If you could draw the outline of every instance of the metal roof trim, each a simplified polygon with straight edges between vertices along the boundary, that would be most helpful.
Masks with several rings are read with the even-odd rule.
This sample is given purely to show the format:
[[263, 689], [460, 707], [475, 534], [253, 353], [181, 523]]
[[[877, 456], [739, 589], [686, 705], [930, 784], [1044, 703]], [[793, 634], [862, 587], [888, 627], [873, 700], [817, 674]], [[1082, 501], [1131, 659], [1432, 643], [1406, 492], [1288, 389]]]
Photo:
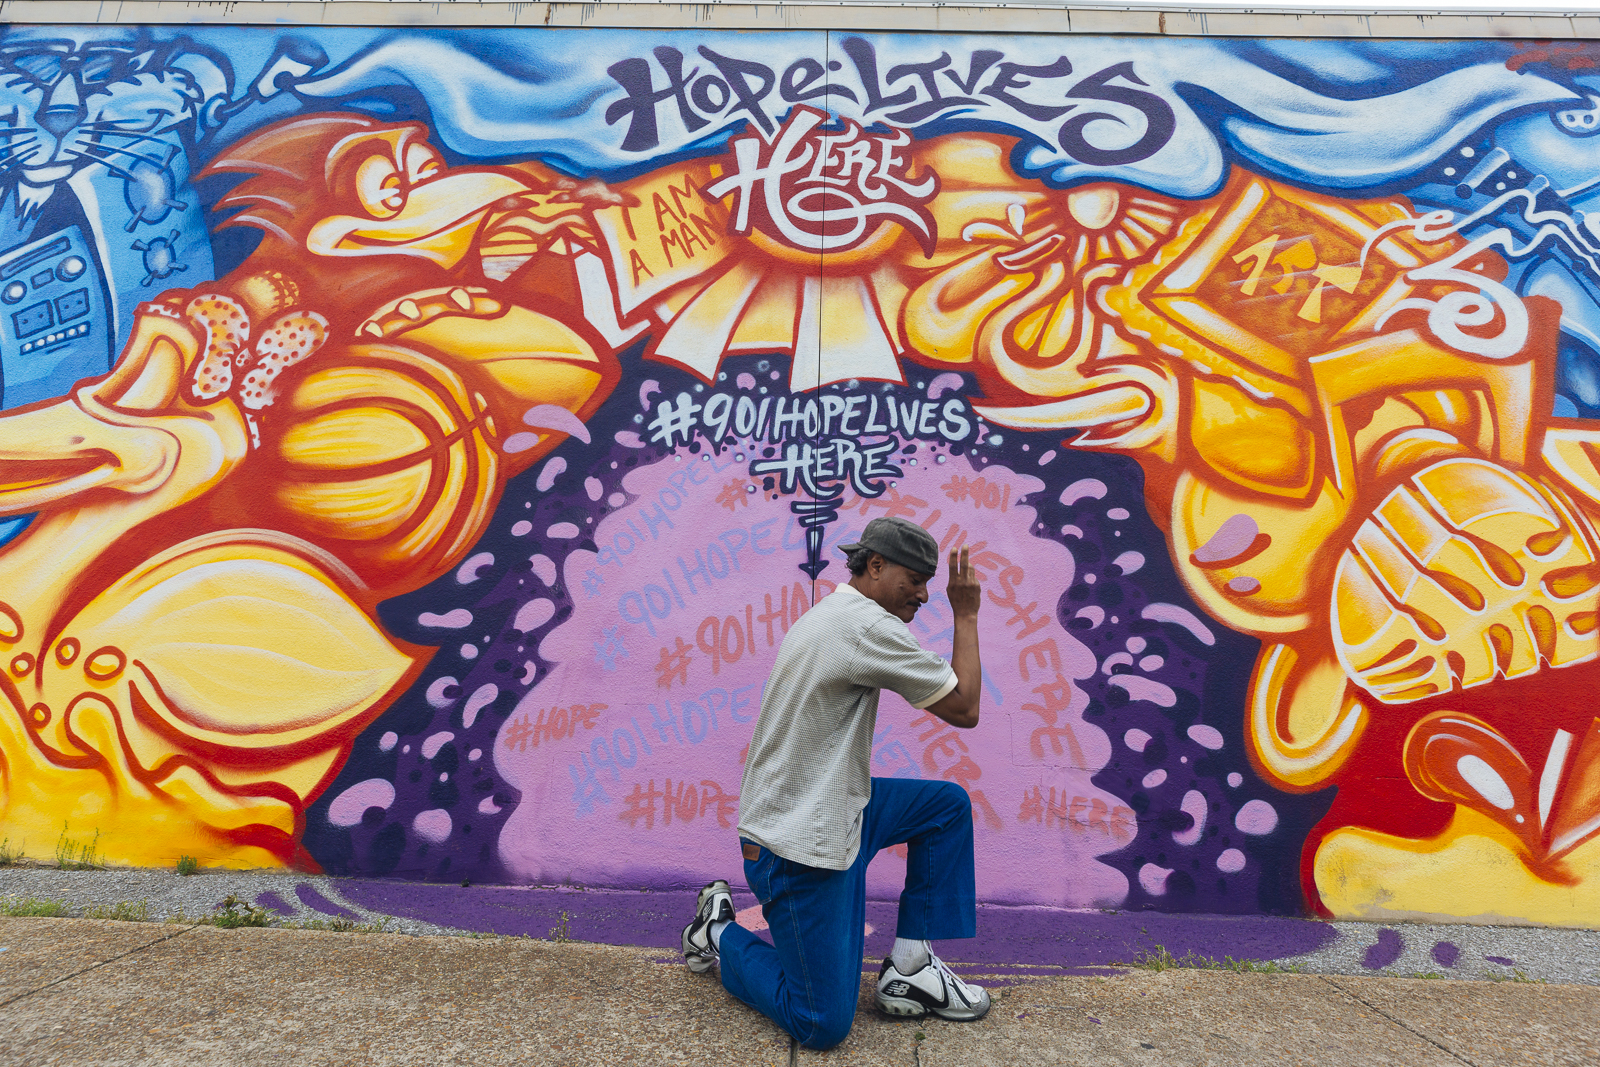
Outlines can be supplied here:
[[1382, 11], [1354, 6], [1316, 12], [1249, 5], [1165, 7], [1083, 3], [952, 4], [919, 0], [805, 0], [789, 3], [680, 3], [636, 2], [599, 3], [384, 0], [131, 0], [0, 0], [0, 22], [15, 24], [222, 24], [326, 26], [523, 26], [577, 28], [833, 30], [960, 33], [1335, 38], [1493, 38], [1600, 39], [1600, 13], [1455, 10], [1451, 12]]

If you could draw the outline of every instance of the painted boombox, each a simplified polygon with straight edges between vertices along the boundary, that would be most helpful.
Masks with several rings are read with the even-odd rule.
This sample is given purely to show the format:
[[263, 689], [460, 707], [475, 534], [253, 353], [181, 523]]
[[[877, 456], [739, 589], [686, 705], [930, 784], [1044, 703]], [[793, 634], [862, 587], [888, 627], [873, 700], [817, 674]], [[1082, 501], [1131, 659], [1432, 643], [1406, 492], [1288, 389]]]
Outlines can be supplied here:
[[78, 379], [108, 372], [111, 360], [112, 325], [99, 262], [79, 227], [74, 225], [0, 254], [0, 408], [13, 408], [65, 394]]

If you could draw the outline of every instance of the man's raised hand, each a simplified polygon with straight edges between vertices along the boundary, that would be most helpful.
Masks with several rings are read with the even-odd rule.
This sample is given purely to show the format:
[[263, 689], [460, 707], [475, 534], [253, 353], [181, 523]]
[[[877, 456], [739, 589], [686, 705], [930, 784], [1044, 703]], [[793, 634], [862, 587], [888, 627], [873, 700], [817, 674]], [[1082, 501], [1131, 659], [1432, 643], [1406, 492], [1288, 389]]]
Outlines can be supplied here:
[[958, 617], [968, 616], [975, 617], [978, 613], [981, 602], [981, 583], [970, 563], [968, 548], [964, 547], [958, 551], [951, 550], [949, 560], [948, 597], [954, 614]]

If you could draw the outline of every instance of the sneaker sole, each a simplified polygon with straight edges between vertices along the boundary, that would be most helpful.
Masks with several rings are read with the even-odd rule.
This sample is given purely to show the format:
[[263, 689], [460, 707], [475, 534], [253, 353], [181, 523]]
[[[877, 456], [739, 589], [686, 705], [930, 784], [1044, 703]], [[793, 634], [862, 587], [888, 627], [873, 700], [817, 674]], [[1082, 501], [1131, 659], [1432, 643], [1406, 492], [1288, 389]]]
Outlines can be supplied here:
[[[712, 921], [733, 920], [735, 916], [731, 901], [731, 893], [726, 880], [718, 880], [704, 887], [697, 896], [697, 915], [705, 909], [710, 900], [719, 895], [724, 896], [724, 905], [716, 916], [711, 917]], [[695, 923], [691, 923], [684, 931], [681, 940], [682, 950], [688, 968], [694, 973], [704, 973], [717, 964], [716, 954], [702, 954], [690, 944], [688, 933]]]
[[957, 1022], [970, 1022], [977, 1021], [985, 1017], [992, 1006], [992, 1002], [984, 1007], [982, 1011], [974, 1014], [947, 1014], [936, 1009], [932, 1010], [930, 1013], [946, 1021]]
[[947, 1021], [958, 1022], [967, 1022], [976, 1021], [986, 1016], [992, 1007], [992, 1001], [980, 1012], [975, 1013], [955, 1012], [948, 1013], [929, 1007], [921, 1002], [905, 998], [886, 997], [880, 994], [877, 998], [878, 1007], [887, 1014], [899, 1017], [919, 1017], [930, 1015]]
[[727, 894], [731, 897], [731, 890], [726, 880], [718, 880], [702, 888], [697, 895], [697, 912], [705, 907], [707, 903], [714, 895]]
[[694, 973], [703, 973], [709, 970], [716, 964], [717, 960], [715, 956], [703, 954], [690, 944], [687, 927], [681, 937], [682, 952], [685, 958], [686, 966]]
[[930, 1013], [926, 1005], [914, 1000], [903, 998], [895, 998], [879, 995], [877, 999], [878, 1007], [887, 1014], [900, 1017], [920, 1017]]

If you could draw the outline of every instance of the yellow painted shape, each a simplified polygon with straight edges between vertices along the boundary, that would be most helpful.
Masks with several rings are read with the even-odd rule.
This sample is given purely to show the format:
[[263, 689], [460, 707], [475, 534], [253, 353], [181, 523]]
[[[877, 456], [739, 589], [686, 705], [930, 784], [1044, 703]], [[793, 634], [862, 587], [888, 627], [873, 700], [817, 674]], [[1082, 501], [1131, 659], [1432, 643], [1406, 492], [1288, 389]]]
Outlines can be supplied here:
[[986, 250], [971, 255], [967, 260], [933, 276], [913, 291], [907, 299], [903, 313], [905, 334], [912, 350], [932, 359], [953, 363], [967, 363], [975, 358], [980, 328], [991, 315], [1029, 289], [1037, 281], [1033, 273], [1006, 274], [995, 263], [993, 253]]
[[514, 305], [498, 316], [442, 315], [429, 319], [422, 326], [395, 334], [407, 343], [418, 342], [448, 356], [452, 367], [471, 380], [485, 374], [495, 399], [509, 406], [551, 404], [577, 411], [589, 401], [602, 379], [602, 364], [596, 352], [580, 335], [554, 318]]
[[441, 352], [448, 352], [455, 362], [468, 365], [510, 359], [553, 359], [598, 365], [599, 359], [589, 344], [570, 328], [553, 318], [520, 306], [511, 306], [502, 314], [491, 317], [443, 314], [429, 319], [417, 327], [393, 334], [407, 343], [419, 342]]
[[[1389, 493], [1352, 538], [1336, 576], [1333, 618], [1336, 651], [1353, 679], [1381, 702], [1396, 704], [1533, 673], [1543, 661], [1558, 668], [1596, 657], [1597, 640], [1574, 625], [1574, 617], [1593, 610], [1592, 581], [1598, 552], [1589, 526], [1554, 485], [1542, 486], [1524, 475], [1477, 459], [1451, 459], [1429, 466]], [[1564, 576], [1578, 591], [1555, 596], [1549, 579]]]
[[308, 531], [321, 536], [343, 539], [366, 539], [386, 536], [407, 522], [423, 500], [435, 470], [434, 462], [422, 462], [401, 469], [348, 480], [290, 482], [279, 487], [276, 494], [278, 501], [302, 517]]
[[344, 469], [385, 463], [427, 450], [430, 442], [413, 421], [396, 412], [374, 406], [330, 411], [313, 420], [296, 422], [285, 429], [277, 448], [286, 460], [298, 466], [320, 469]]
[[[1229, 627], [1257, 635], [1294, 633], [1311, 627], [1314, 615], [1325, 612], [1338, 545], [1332, 538], [1348, 514], [1350, 503], [1333, 492], [1326, 481], [1318, 482], [1316, 494], [1304, 500], [1268, 497], [1224, 481], [1185, 472], [1175, 481], [1170, 536], [1173, 558], [1185, 586], [1207, 613]], [[1272, 541], [1260, 553], [1235, 565], [1201, 567], [1190, 556], [1238, 513], [1249, 516]], [[1260, 583], [1254, 591], [1242, 592], [1227, 588], [1231, 580], [1243, 577]]]
[[310, 562], [276, 548], [247, 543], [168, 555], [116, 582], [85, 609], [68, 629], [86, 648], [116, 646], [129, 654], [129, 680], [155, 679], [161, 693], [150, 692], [156, 713], [172, 728], [209, 745], [279, 747], [306, 744], [363, 714], [407, 674], [413, 660], [388, 640], [367, 615]]
[[299, 383], [286, 401], [280, 401], [275, 410], [300, 413], [332, 405], [382, 398], [398, 407], [414, 408], [428, 414], [446, 435], [459, 429], [458, 415], [445, 405], [446, 400], [459, 410], [468, 410], [469, 399], [458, 376], [433, 362], [388, 345], [356, 346], [355, 354], [397, 364], [390, 366], [355, 363], [315, 370]]
[[[467, 531], [476, 536], [478, 519], [474, 515], [488, 510], [487, 496], [494, 483], [494, 454], [483, 449], [477, 435], [470, 435], [450, 445], [449, 458], [441, 464], [444, 476], [438, 499], [418, 524], [384, 552], [387, 558], [400, 562], [423, 559], [433, 550], [447, 557], [455, 546], [445, 547], [441, 540], [454, 530], [456, 545]], [[469, 449], [476, 451], [483, 473], [469, 481], [469, 468], [466, 459]]]
[[1288, 644], [1268, 644], [1258, 657], [1250, 688], [1246, 731], [1256, 767], [1283, 786], [1298, 791], [1314, 789], [1345, 764], [1360, 740], [1370, 714], [1334, 657], [1321, 652], [1303, 656]]
[[931, 168], [941, 175], [941, 192], [947, 189], [987, 185], [1000, 186], [1017, 184], [1017, 179], [1007, 163], [1012, 141], [1005, 139], [957, 134], [914, 143], [913, 150], [916, 171]]
[[[496, 398], [512, 408], [519, 406], [554, 405], [576, 412], [582, 409], [594, 396], [602, 380], [602, 375], [598, 369], [560, 361], [511, 358], [480, 364], [480, 368], [488, 371], [502, 395]], [[503, 431], [508, 435], [522, 428], [513, 423]], [[507, 410], [502, 415], [509, 420], [513, 412]]]
[[1294, 382], [1301, 376], [1298, 358], [1279, 346], [1258, 336], [1209, 306], [1187, 296], [1157, 296], [1151, 301], [1180, 326], [1196, 335], [1204, 344], [1196, 348], [1191, 340], [1189, 347], [1197, 359], [1207, 361], [1219, 373], [1231, 367], [1233, 373], [1250, 382], [1259, 391], [1276, 395], [1284, 382]]
[[[1014, 327], [1015, 340], [1024, 351], [1032, 352], [1036, 349], [1040, 334], [1058, 305], [1046, 304], [1025, 315]], [[1065, 313], [1069, 318], [1072, 314], [1070, 293], [1065, 300], [1066, 305]]]
[[1600, 433], [1575, 421], [1559, 420], [1545, 430], [1540, 457], [1546, 466], [1592, 505], [1600, 504]]
[[1303, 496], [1309, 491], [1314, 471], [1313, 441], [1302, 419], [1282, 408], [1258, 403], [1237, 387], [1210, 379], [1195, 378], [1192, 385], [1193, 401], [1189, 435], [1197, 452], [1207, 465], [1237, 484], [1276, 495]]
[[800, 282], [797, 277], [787, 274], [768, 275], [751, 297], [728, 342], [728, 351], [774, 351], [792, 353], [795, 345], [795, 334]]
[[1337, 918], [1386, 922], [1402, 920], [1537, 924], [1577, 927], [1600, 927], [1600, 838], [1591, 840], [1560, 860], [1561, 871], [1576, 879], [1576, 884], [1558, 884], [1542, 878], [1522, 863], [1511, 835], [1488, 818], [1459, 805], [1449, 826], [1434, 840], [1416, 841], [1358, 828], [1338, 829], [1321, 843], [1314, 861], [1314, 879], [1323, 903]]
[[681, 311], [657, 342], [654, 351], [656, 357], [679, 364], [706, 381], [714, 381], [716, 371], [740, 318], [762, 279], [762, 275], [749, 261], [736, 264], [704, 288]]
[[[902, 382], [904, 378], [896, 354], [890, 328], [880, 316], [866, 280], [861, 277], [824, 275], [821, 282], [818, 310], [818, 384], [826, 384], [851, 378]], [[790, 382], [804, 378], [803, 369], [797, 366]]]
[[[264, 530], [258, 540], [239, 534], [198, 538], [161, 554], [106, 589], [68, 623], [60, 640], [76, 640], [83, 651], [74, 659], [24, 680], [0, 711], [0, 824], [11, 844], [33, 859], [49, 860], [63, 834], [80, 845], [93, 839], [100, 858], [114, 864], [169, 866], [186, 853], [206, 864], [245, 867], [278, 866], [289, 858], [306, 803], [330, 781], [359, 730], [413, 670], [413, 656], [390, 641], [336, 583], [337, 567], [310, 546]], [[274, 838], [277, 847], [242, 843], [229, 835], [238, 831]], [[42, 704], [51, 710], [45, 725], [27, 718], [27, 708]], [[121, 661], [119, 672], [89, 668]]]

